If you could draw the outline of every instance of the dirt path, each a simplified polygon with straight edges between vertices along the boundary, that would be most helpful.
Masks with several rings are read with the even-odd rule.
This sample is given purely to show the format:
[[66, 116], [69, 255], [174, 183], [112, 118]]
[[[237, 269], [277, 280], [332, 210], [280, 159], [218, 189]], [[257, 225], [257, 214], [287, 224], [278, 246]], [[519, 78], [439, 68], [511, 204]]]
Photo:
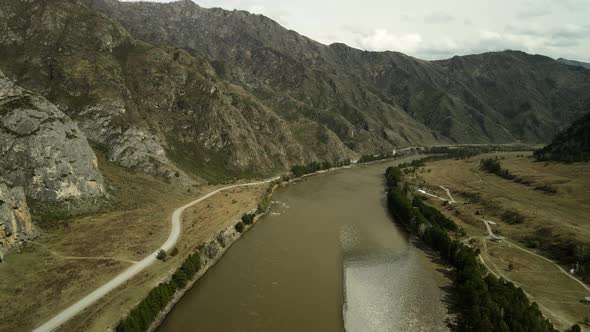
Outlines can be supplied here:
[[105, 284], [98, 288], [45, 323], [33, 331], [39, 332], [52, 331], [71, 318], [116, 288], [122, 285], [137, 274], [152, 264], [157, 260], [156, 256], [160, 250], [168, 251], [174, 247], [181, 234], [182, 213], [188, 208], [203, 201], [208, 198], [222, 191], [239, 187], [254, 186], [271, 182], [279, 178], [279, 176], [265, 181], [254, 182], [243, 184], [230, 185], [213, 191], [175, 210], [172, 215], [170, 221], [171, 227], [169, 236], [163, 245], [145, 258], [130, 267]]
[[449, 199], [449, 203], [457, 203], [457, 202], [453, 197], [451, 194], [449, 189], [441, 185], [440, 188], [442, 188], [446, 193], [450, 200]]
[[128, 263], [134, 264], [139, 262], [137, 261], [110, 257], [98, 256], [74, 256], [64, 255], [56, 251], [52, 250], [48, 248], [44, 245], [40, 243], [33, 241], [29, 241], [29, 243], [39, 246], [48, 252], [56, 258], [60, 259], [83, 260], [110, 260]]
[[[483, 248], [482, 253], [479, 257], [480, 261], [487, 270], [491, 273], [498, 278], [502, 278], [512, 283], [521, 288], [528, 297], [533, 300], [536, 298], [523, 289], [523, 285], [513, 280], [504, 274], [499, 267], [495, 265], [489, 257], [487, 246], [487, 242], [486, 238], [483, 238]], [[564, 326], [571, 326], [575, 323], [571, 321], [556, 313], [542, 304], [537, 301], [537, 305], [550, 315], [551, 315], [553, 320], [558, 322]], [[493, 269], [485, 262], [484, 257], [488, 256], [489, 263], [493, 265], [495, 269]]]

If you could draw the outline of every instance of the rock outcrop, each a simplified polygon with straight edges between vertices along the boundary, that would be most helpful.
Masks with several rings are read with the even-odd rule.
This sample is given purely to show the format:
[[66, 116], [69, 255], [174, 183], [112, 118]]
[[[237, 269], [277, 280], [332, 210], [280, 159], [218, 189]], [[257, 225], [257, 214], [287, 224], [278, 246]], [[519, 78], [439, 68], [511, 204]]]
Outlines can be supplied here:
[[98, 169], [96, 155], [75, 123], [53, 104], [44, 98], [15, 85], [0, 72], [0, 177], [11, 187], [22, 187], [28, 199], [44, 203], [50, 203], [81, 200], [101, 197], [105, 194], [105, 190], [102, 176]]
[[0, 182], [0, 263], [3, 259], [3, 252], [25, 240], [33, 234], [33, 226], [31, 221], [31, 217], [22, 187], [9, 188], [6, 184]]

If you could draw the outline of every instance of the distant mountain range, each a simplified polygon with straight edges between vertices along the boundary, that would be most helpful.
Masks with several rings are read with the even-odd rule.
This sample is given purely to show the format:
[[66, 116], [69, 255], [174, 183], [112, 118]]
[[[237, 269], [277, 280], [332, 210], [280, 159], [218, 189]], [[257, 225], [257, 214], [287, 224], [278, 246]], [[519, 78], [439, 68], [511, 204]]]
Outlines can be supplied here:
[[[340, 44], [324, 45], [283, 27], [266, 17], [242, 11], [203, 8], [188, 0], [170, 3], [120, 2], [113, 0], [0, 0], [0, 68], [9, 83], [0, 86], [0, 98], [7, 98], [0, 113], [0, 135], [34, 146], [41, 132], [34, 130], [21, 137], [12, 128], [20, 126], [12, 115], [31, 108], [7, 97], [8, 86], [17, 86], [42, 101], [35, 106], [57, 107], [43, 123], [53, 122], [59, 134], [43, 131], [45, 136], [76, 140], [76, 144], [102, 151], [110, 161], [128, 168], [182, 182], [198, 178], [214, 182], [235, 178], [275, 173], [312, 160], [342, 160], [369, 153], [388, 152], [397, 147], [443, 143], [547, 142], [553, 135], [590, 110], [590, 71], [542, 56], [510, 51], [461, 56], [439, 61], [425, 61], [395, 52], [366, 52]], [[49, 158], [39, 169], [51, 164], [72, 165], [72, 170], [63, 174], [77, 174], [73, 156], [50, 152], [55, 148], [46, 140]], [[102, 193], [98, 173], [76, 188], [79, 198]], [[85, 151], [79, 160], [89, 161], [83, 174], [94, 174], [94, 156]], [[6, 160], [13, 150], [4, 139], [0, 151], [0, 159]], [[0, 177], [14, 171], [14, 165], [0, 161]], [[65, 196], [45, 192], [34, 199], [63, 200]], [[68, 188], [68, 178], [55, 175], [55, 187]], [[28, 185], [4, 179], [8, 187]], [[63, 132], [58, 123], [74, 128]], [[23, 173], [13, 178], [31, 176]]]
[[577, 66], [582, 67], [588, 69], [590, 69], [590, 63], [582, 62], [573, 60], [563, 59], [565, 58], [560, 58], [556, 60], [561, 63], [573, 66]]

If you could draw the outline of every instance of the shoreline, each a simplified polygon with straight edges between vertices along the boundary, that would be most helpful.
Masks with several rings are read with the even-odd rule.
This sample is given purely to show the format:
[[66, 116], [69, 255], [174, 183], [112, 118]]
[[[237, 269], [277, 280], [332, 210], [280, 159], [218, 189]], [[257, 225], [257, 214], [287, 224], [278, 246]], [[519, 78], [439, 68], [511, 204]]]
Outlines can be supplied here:
[[[196, 284], [208, 271], [212, 267], [222, 258], [229, 248], [247, 232], [250, 231], [263, 216], [267, 215], [268, 211], [258, 215], [254, 219], [252, 225], [247, 225], [242, 233], [236, 232], [234, 223], [218, 233], [218, 235], [210, 238], [202, 244], [203, 248], [196, 249], [201, 257], [205, 262], [192, 280], [188, 283], [186, 287], [176, 293], [170, 302], [159, 314], [148, 330], [148, 332], [153, 332], [159, 327], [178, 302], [182, 299], [185, 294], [193, 288]], [[213, 245], [218, 249], [213, 257], [208, 257], [204, 249], [210, 249]], [[220, 244], [218, 240], [219, 235], [225, 235], [224, 242], [229, 237], [230, 241], [224, 245]], [[167, 281], [171, 278], [172, 274], [171, 275], [163, 280], [163, 282]], [[272, 190], [274, 191], [279, 185], [275, 185]]]
[[[169, 303], [158, 315], [147, 331], [151, 332], [156, 331], [183, 296], [194, 287], [199, 280], [207, 273], [209, 269], [219, 262], [229, 248], [247, 232], [251, 230], [261, 218], [268, 214], [270, 210], [268, 210], [263, 213], [256, 215], [252, 225], [245, 225], [244, 231], [240, 233], [235, 230], [235, 223], [229, 226], [202, 243], [195, 252], [198, 252], [204, 263], [195, 276], [182, 290], [177, 291]], [[380, 163], [411, 157], [418, 154], [410, 154], [406, 155], [400, 155], [390, 158], [362, 163], [359, 163], [322, 170], [275, 184], [269, 194], [270, 199], [277, 188], [288, 186], [308, 177], [315, 176], [342, 169], [349, 169], [358, 166]], [[161, 282], [165, 282], [169, 281], [174, 273], [174, 271], [169, 271], [168, 275], [163, 278]], [[219, 241], [220, 235], [223, 240], [223, 246]], [[126, 313], [128, 314], [135, 307], [133, 307]], [[209, 256], [208, 253], [215, 252]], [[120, 318], [125, 319], [126, 315]], [[114, 325], [115, 328], [118, 321]]]

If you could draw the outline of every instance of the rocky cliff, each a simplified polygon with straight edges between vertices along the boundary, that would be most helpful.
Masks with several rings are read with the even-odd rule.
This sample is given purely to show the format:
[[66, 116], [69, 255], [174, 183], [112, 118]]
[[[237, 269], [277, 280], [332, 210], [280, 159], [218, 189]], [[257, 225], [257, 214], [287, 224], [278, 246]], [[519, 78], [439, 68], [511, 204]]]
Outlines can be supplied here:
[[102, 177], [98, 169], [96, 157], [80, 129], [56, 106], [42, 97], [14, 85], [0, 73], [0, 143], [0, 175], [5, 182], [12, 186], [22, 186], [29, 199], [42, 202], [76, 200], [102, 196], [105, 190]]
[[3, 252], [31, 236], [33, 232], [33, 227], [30, 214], [22, 187], [9, 188], [5, 184], [0, 182], [0, 263], [3, 259]]
[[0, 72], [0, 221], [4, 226], [4, 231], [0, 233], [0, 242], [10, 244], [31, 234], [31, 224], [26, 199], [40, 206], [49, 205], [65, 209], [77, 209], [81, 203], [90, 203], [106, 195], [102, 176], [98, 169], [96, 157], [83, 134], [73, 121], [64, 114], [58, 107], [39, 95], [15, 85]]

